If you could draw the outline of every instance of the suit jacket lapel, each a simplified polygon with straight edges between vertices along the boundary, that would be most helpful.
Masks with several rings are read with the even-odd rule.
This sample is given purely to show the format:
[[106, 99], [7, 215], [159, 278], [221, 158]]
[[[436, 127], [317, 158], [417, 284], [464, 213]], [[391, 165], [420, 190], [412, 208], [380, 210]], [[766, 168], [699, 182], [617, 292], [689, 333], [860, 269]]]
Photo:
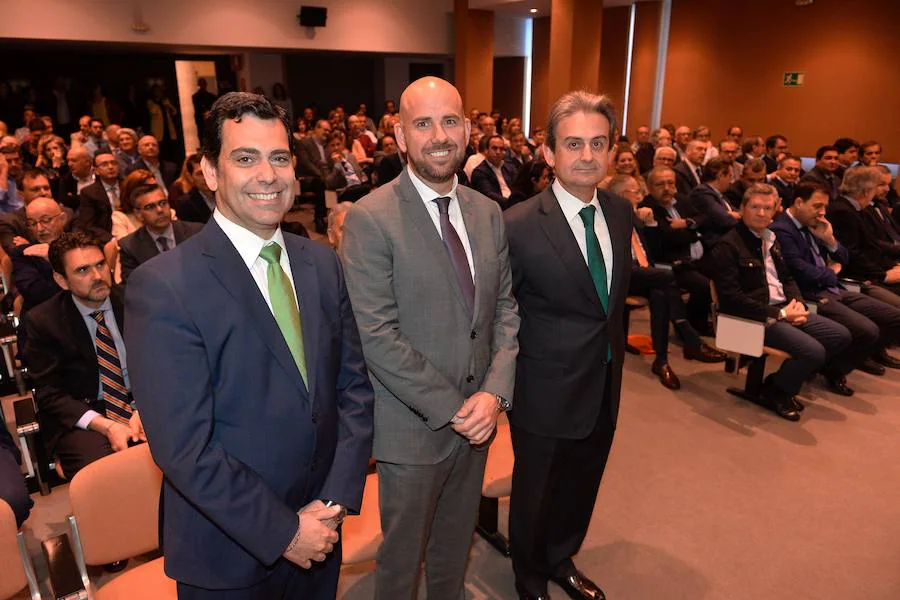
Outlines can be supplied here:
[[248, 317], [256, 323], [256, 330], [285, 372], [306, 396], [307, 392], [293, 357], [271, 312], [246, 265], [233, 245], [216, 222], [213, 220], [198, 234], [202, 239], [204, 255], [208, 258], [210, 270], [236, 302], [247, 311]]
[[70, 292], [65, 292], [65, 309], [68, 313], [68, 317], [65, 321], [66, 328], [70, 330], [67, 338], [74, 341], [76, 346], [83, 356], [96, 367], [97, 363], [96, 351], [93, 340], [82, 315], [76, 306], [73, 298]]
[[310, 397], [310, 403], [314, 403], [314, 394], [317, 370], [317, 354], [316, 349], [318, 345], [320, 293], [318, 278], [315, 267], [308, 256], [302, 242], [289, 234], [285, 234], [285, 244], [287, 248], [295, 290], [301, 317], [304, 348], [306, 362], [308, 381], [306, 382]]
[[620, 283], [625, 272], [625, 268], [631, 269], [632, 264], [630, 246], [633, 213], [629, 206], [627, 212], [617, 209], [609, 195], [601, 191], [597, 194], [605, 218], [612, 248], [613, 260], [613, 269], [610, 288], [609, 301], [609, 311], [613, 312], [613, 307], [623, 300], [622, 296], [626, 291]]
[[160, 251], [155, 241], [150, 233], [145, 227], [141, 227], [138, 231], [137, 236], [144, 255], [141, 262], [145, 262], [159, 254]]
[[560, 257], [563, 264], [578, 285], [601, 314], [606, 314], [604, 310], [589, 270], [577, 242], [552, 190], [548, 187], [542, 194], [539, 209], [545, 218], [541, 219], [541, 225], [550, 242]]
[[[456, 275], [446, 249], [430, 215], [405, 169], [398, 180], [397, 187], [400, 197], [406, 204], [402, 209], [410, 218], [414, 227], [419, 234], [429, 253], [434, 257], [446, 280], [449, 281], [456, 297], [462, 306], [464, 310], [468, 310], [464, 297], [457, 281]], [[469, 233], [470, 244], [472, 239]], [[460, 199], [459, 189], [457, 194]], [[467, 233], [469, 228], [467, 224]]]

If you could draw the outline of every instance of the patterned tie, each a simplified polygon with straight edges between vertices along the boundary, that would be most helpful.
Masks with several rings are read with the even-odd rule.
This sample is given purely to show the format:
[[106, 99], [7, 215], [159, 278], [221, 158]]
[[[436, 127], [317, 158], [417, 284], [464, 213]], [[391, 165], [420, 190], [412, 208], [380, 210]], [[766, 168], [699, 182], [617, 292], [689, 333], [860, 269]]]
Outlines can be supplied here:
[[133, 411], [130, 405], [129, 393], [126, 387], [118, 353], [110, 331], [105, 322], [103, 310], [90, 313], [98, 325], [95, 345], [102, 386], [102, 395], [105, 405], [107, 418], [119, 423], [128, 424]]
[[451, 223], [449, 217], [449, 205], [451, 198], [447, 197], [440, 197], [433, 200], [439, 208], [440, 224], [443, 243], [450, 259], [458, 282], [471, 317], [473, 312], [475, 300], [475, 287], [464, 247], [457, 232]]
[[649, 261], [638, 234], [634, 228], [632, 232], [631, 242], [633, 255], [639, 266], [644, 268], [649, 267]]
[[159, 236], [156, 240], [160, 247], [163, 252], [170, 250], [169, 243], [169, 239], [165, 236]]
[[289, 278], [280, 265], [281, 246], [276, 243], [272, 243], [263, 247], [259, 255], [267, 264], [267, 276], [268, 290], [273, 312], [278, 325], [293, 357], [304, 382], [308, 386], [307, 366], [304, 348], [301, 318], [294, 293]]
[[[803, 227], [801, 230], [809, 245], [814, 258], [814, 262], [818, 268], [827, 268], [827, 263], [821, 255], [818, 245], [815, 241], [810, 231], [807, 227]], [[827, 286], [827, 291], [840, 297], [841, 293], [840, 289], [834, 286]]]

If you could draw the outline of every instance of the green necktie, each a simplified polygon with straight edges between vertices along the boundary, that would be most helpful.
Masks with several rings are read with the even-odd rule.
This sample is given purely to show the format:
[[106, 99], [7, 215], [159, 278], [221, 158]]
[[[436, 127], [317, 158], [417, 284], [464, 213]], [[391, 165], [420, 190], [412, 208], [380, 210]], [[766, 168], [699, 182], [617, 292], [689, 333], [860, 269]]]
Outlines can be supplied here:
[[267, 276], [268, 290], [273, 312], [278, 325], [294, 359], [303, 380], [308, 386], [307, 369], [302, 332], [302, 325], [299, 310], [289, 278], [280, 265], [280, 259], [282, 248], [276, 243], [271, 243], [263, 247], [259, 255], [267, 264]]
[[585, 226], [585, 237], [589, 271], [605, 312], [608, 312], [608, 305], [609, 299], [608, 294], [606, 266], [601, 249], [594, 227], [596, 208], [592, 205], [588, 205], [579, 211], [579, 215]]

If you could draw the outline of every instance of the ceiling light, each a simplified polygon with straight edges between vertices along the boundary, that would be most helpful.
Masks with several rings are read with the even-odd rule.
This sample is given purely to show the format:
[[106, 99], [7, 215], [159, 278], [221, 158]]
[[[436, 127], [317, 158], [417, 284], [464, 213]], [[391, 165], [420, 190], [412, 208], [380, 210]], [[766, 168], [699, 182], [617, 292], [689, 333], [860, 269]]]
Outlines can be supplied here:
[[538, 9], [536, 8], [531, 8], [529, 12], [532, 14], [534, 14], [538, 13]]

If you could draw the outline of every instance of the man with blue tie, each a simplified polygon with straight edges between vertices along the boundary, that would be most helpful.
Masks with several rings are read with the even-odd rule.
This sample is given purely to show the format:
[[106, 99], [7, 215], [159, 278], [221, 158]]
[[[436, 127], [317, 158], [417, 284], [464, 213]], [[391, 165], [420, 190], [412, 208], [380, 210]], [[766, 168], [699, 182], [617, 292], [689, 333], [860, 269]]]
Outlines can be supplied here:
[[216, 193], [216, 210], [203, 231], [137, 268], [129, 278], [126, 310], [130, 320], [127, 338], [135, 400], [142, 410], [153, 457], [165, 475], [160, 514], [166, 573], [178, 582], [179, 599], [334, 599], [341, 559], [338, 526], [345, 513], [359, 511], [371, 447], [373, 395], [339, 261], [330, 248], [281, 231], [280, 223], [292, 204], [294, 183], [290, 127], [284, 111], [260, 95], [229, 92], [214, 103], [205, 127], [202, 170], [210, 190]]

